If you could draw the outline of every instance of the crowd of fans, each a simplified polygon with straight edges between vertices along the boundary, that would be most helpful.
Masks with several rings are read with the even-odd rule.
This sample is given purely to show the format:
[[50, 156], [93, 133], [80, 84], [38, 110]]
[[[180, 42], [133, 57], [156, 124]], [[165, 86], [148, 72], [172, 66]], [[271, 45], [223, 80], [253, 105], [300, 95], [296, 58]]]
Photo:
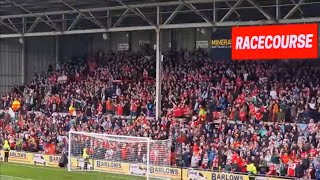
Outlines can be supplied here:
[[[162, 117], [155, 119], [155, 58], [127, 52], [117, 53], [111, 52], [107, 53], [99, 52], [95, 56], [81, 59], [77, 58], [67, 63], [50, 67], [46, 74], [37, 74], [31, 82], [21, 86], [17, 86], [10, 92], [3, 95], [0, 101], [0, 108], [3, 113], [0, 119], [0, 142], [7, 138], [12, 149], [35, 152], [60, 153], [66, 150], [68, 130], [147, 137], [158, 140], [172, 139], [170, 161], [172, 166], [179, 166], [235, 172], [295, 177], [320, 178], [320, 75], [320, 65], [318, 61], [274, 62], [258, 62], [248, 61], [238, 62], [212, 61], [202, 50], [192, 52], [185, 51], [177, 52], [167, 52], [164, 57], [162, 72]], [[14, 101], [18, 101], [21, 105], [16, 118], [11, 118], [9, 109]]]

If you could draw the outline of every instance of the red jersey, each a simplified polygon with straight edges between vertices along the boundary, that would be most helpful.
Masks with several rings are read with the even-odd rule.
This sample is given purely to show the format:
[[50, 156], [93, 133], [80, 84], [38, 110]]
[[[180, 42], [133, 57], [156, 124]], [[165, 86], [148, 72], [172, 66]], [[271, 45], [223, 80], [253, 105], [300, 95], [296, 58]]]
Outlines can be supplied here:
[[130, 109], [132, 112], [137, 112], [137, 104], [136, 103], [132, 103]]
[[177, 107], [173, 109], [173, 116], [176, 117], [181, 117], [183, 114], [183, 110], [181, 109], [183, 108]]
[[120, 117], [121, 116], [123, 115], [123, 111], [124, 107], [122, 104], [118, 104], [117, 107], [117, 113]]
[[257, 111], [254, 116], [255, 116], [256, 120], [261, 120], [263, 118], [263, 114], [259, 111]]
[[293, 177], [295, 177], [295, 173], [296, 165], [295, 163], [290, 163], [288, 164], [288, 168], [287, 172], [288, 176]]

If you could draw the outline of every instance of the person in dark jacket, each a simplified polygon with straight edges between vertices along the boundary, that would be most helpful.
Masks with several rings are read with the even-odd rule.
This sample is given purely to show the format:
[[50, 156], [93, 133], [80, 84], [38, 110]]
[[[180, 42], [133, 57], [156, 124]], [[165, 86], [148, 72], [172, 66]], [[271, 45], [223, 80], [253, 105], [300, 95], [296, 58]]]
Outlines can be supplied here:
[[67, 153], [63, 153], [63, 154], [60, 160], [59, 161], [59, 167], [63, 168], [64, 167], [68, 164], [68, 158], [66, 154]]

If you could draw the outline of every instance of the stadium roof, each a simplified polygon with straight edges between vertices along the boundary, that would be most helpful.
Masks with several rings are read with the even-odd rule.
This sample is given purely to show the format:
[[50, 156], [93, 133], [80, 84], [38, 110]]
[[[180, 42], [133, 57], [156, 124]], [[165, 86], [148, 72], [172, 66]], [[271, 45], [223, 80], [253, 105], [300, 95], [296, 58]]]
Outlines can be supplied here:
[[121, 31], [147, 30], [154, 29], [164, 29], [225, 26], [254, 25], [284, 23], [299, 23], [320, 22], [320, 4], [319, 0], [0, 0], [0, 38], [57, 35], [70, 34], [97, 33]]

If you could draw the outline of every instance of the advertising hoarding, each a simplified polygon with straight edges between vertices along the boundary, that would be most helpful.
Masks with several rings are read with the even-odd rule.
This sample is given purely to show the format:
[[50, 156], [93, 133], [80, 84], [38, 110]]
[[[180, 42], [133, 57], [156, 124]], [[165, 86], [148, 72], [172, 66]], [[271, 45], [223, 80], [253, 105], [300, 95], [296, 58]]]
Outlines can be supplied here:
[[318, 58], [318, 24], [293, 24], [289, 25], [280, 25], [260, 26], [232, 27], [232, 60], [246, 60], [250, 59], [255, 60], [263, 59], [267, 60], [278, 59], [309, 59]]
[[231, 56], [231, 42], [232, 44], [231, 37], [231, 28], [229, 27], [221, 27], [217, 28], [213, 28], [210, 44], [211, 47], [210, 52], [211, 57], [215, 60], [230, 60]]

